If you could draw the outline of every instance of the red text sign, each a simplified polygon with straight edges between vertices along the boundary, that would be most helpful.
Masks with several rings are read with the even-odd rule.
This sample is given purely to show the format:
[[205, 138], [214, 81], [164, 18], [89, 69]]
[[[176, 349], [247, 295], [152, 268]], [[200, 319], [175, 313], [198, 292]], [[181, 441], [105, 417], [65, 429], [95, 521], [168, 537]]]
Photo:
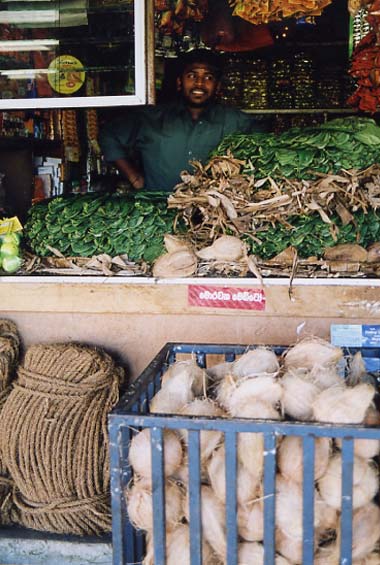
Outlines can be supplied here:
[[188, 301], [189, 305], [193, 306], [215, 308], [223, 308], [247, 310], [265, 310], [265, 293], [263, 289], [259, 289], [236, 287], [229, 287], [194, 285], [188, 285]]

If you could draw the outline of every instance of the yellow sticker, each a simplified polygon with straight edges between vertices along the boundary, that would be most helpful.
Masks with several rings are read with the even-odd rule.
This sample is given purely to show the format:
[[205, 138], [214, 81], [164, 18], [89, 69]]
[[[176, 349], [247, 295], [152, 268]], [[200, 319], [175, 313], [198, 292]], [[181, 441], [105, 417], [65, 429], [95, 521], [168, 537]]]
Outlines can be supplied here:
[[14, 232], [21, 231], [23, 228], [19, 220], [15, 215], [14, 217], [5, 219], [0, 219], [0, 235], [8, 234]]
[[72, 94], [81, 88], [85, 80], [85, 72], [82, 63], [75, 57], [71, 55], [62, 55], [55, 58], [50, 64], [48, 68], [48, 81], [53, 90], [63, 94]]

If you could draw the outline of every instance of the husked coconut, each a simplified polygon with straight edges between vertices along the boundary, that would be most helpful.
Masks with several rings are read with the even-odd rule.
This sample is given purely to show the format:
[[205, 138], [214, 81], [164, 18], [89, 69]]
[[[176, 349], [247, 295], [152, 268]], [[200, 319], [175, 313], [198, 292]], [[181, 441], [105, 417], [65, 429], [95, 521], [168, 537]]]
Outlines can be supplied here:
[[194, 275], [197, 269], [197, 259], [193, 252], [184, 248], [182, 248], [176, 251], [162, 255], [155, 262], [153, 266], [153, 276], [159, 278], [188, 277]]
[[[352, 558], [354, 562], [368, 558], [375, 550], [380, 539], [380, 530], [379, 526], [380, 522], [380, 508], [372, 502], [363, 506], [353, 513], [352, 530]], [[340, 544], [340, 531], [338, 531], [338, 538], [337, 543]]]
[[354, 387], [337, 386], [324, 390], [317, 395], [312, 405], [314, 421], [344, 424], [358, 424], [363, 422], [366, 413], [373, 400], [376, 391], [372, 385], [365, 383], [361, 383]]
[[[303, 443], [301, 437], [293, 436], [286, 436], [281, 443], [278, 452], [278, 465], [280, 473], [285, 477], [299, 483], [303, 483]], [[315, 438], [315, 461], [314, 476], [316, 481], [327, 471], [331, 450], [331, 442], [330, 438]]]
[[[226, 497], [226, 470], [225, 459], [226, 455], [224, 446], [222, 446], [213, 453], [208, 465], [207, 469], [210, 483], [213, 490], [218, 499], [225, 503]], [[237, 499], [239, 504], [245, 504], [255, 499], [259, 484], [257, 479], [254, 474], [249, 472], [248, 469], [240, 464], [237, 471]]]
[[224, 235], [215, 240], [213, 244], [200, 250], [196, 253], [199, 258], [207, 260], [232, 261], [237, 261], [245, 255], [246, 251], [246, 246], [240, 239], [234, 236]]
[[279, 362], [276, 354], [271, 350], [264, 347], [258, 347], [248, 351], [244, 354], [232, 364], [232, 374], [239, 378], [260, 376], [264, 374], [277, 374], [279, 371]]
[[177, 361], [171, 365], [163, 375], [161, 381], [162, 387], [167, 385], [169, 381], [173, 381], [179, 376], [184, 379], [184, 373], [187, 374], [190, 382], [193, 393], [197, 396], [203, 395], [207, 389], [207, 372], [197, 364], [195, 358], [182, 361]]
[[[356, 509], [369, 503], [374, 497], [378, 489], [378, 473], [374, 466], [364, 459], [354, 456], [353, 481], [353, 487], [352, 491], [353, 499], [353, 508]], [[342, 460], [341, 453], [336, 453], [331, 458], [325, 474], [318, 480], [318, 487], [320, 494], [325, 502], [332, 507], [336, 509], [341, 509], [342, 469]]]
[[263, 500], [257, 500], [238, 505], [237, 516], [239, 536], [246, 541], [252, 542], [262, 541], [264, 537], [264, 517]]
[[[303, 493], [301, 484], [287, 479], [278, 474], [276, 478], [276, 524], [281, 531], [289, 537], [293, 539], [302, 541], [303, 527]], [[319, 505], [315, 505], [314, 512], [314, 525], [317, 530], [323, 521], [323, 508]], [[288, 555], [284, 554], [288, 559]]]
[[276, 550], [293, 565], [302, 565], [302, 560], [303, 548], [302, 539], [294, 538], [286, 535], [280, 528], [276, 528]]
[[[188, 525], [182, 524], [167, 533], [166, 540], [166, 565], [191, 565], [190, 548], [190, 530]], [[202, 543], [202, 553], [203, 563], [206, 563], [210, 565], [217, 565], [219, 561], [215, 561], [211, 547], [204, 540]], [[147, 552], [142, 565], [154, 565], [154, 560], [153, 539], [151, 535], [147, 537]]]
[[367, 262], [367, 251], [361, 245], [355, 244], [346, 243], [332, 246], [327, 248], [324, 253], [324, 259], [328, 260], [337, 261], [362, 262]]
[[[126, 490], [126, 496], [128, 515], [131, 522], [135, 528], [150, 531], [153, 529], [153, 515], [152, 492], [151, 488], [145, 483], [138, 480], [134, 480], [133, 485]], [[175, 482], [167, 482], [165, 486], [165, 523], [167, 532], [177, 526], [180, 522], [183, 515], [183, 501], [182, 503], [183, 494], [181, 489]]]
[[[258, 480], [262, 477], [264, 461], [264, 438], [262, 433], [242, 432], [238, 434], [238, 461], [247, 468], [250, 473]], [[280, 420], [280, 414], [271, 406], [265, 403], [257, 401], [253, 404], [249, 402], [240, 406], [239, 417], [257, 419]]]
[[311, 378], [309, 370], [300, 368], [289, 368], [280, 381], [283, 389], [282, 396], [282, 408], [284, 413], [297, 420], [305, 421], [312, 420], [313, 412], [313, 404], [319, 393], [320, 389], [313, 378]]
[[206, 371], [207, 375], [212, 382], [216, 383], [222, 380], [224, 377], [232, 372], [232, 362], [223, 362], [216, 365], [207, 368]]
[[150, 403], [150, 413], [163, 413], [174, 414], [179, 413], [183, 406], [194, 400], [193, 385], [193, 379], [191, 373], [184, 369], [181, 373], [178, 372], [175, 377], [165, 383], [159, 391], [155, 394]]
[[184, 249], [189, 250], [191, 251], [192, 249], [190, 242], [178, 236], [177, 236], [170, 234], [165, 234], [164, 237], [164, 244], [167, 251], [169, 253]]
[[230, 414], [237, 417], [239, 414], [240, 407], [245, 404], [258, 402], [263, 402], [272, 406], [275, 407], [279, 405], [282, 395], [282, 386], [276, 379], [270, 376], [263, 377], [260, 377], [241, 379], [237, 382], [237, 386], [225, 400], [225, 405]]
[[336, 364], [343, 356], [343, 351], [339, 348], [332, 345], [328, 342], [318, 338], [314, 337], [304, 339], [289, 349], [284, 356], [284, 362], [285, 368], [291, 368], [296, 369], [300, 368], [312, 370], [315, 366], [325, 367]]
[[[202, 484], [201, 489], [201, 515], [203, 539], [211, 546], [214, 551], [221, 559], [225, 559], [226, 553], [225, 513], [225, 506], [216, 496], [211, 487]], [[189, 509], [189, 504], [188, 493], [185, 501], [184, 514], [188, 522], [190, 520]]]
[[[135, 472], [148, 481], [151, 481], [152, 474], [151, 451], [150, 429], [146, 428], [134, 436], [131, 441], [129, 451], [129, 462]], [[182, 461], [183, 455], [183, 451], [181, 442], [177, 435], [171, 430], [166, 430], [163, 435], [164, 453], [164, 471], [165, 477], [171, 476], [178, 468]]]
[[367, 262], [370, 263], [376, 263], [380, 262], [380, 242], [375, 242], [369, 246], [367, 250]]
[[310, 371], [309, 375], [311, 381], [315, 383], [320, 390], [321, 390], [342, 384], [343, 378], [339, 375], [337, 371], [337, 367], [334, 365], [332, 366], [323, 367], [319, 366], [314, 366]]
[[[180, 410], [180, 413], [184, 415], [201, 416], [207, 416], [217, 418], [224, 416], [224, 411], [213, 401], [209, 399], [195, 399]], [[207, 430], [200, 432], [200, 442], [201, 462], [206, 461], [211, 456], [214, 451], [223, 440], [223, 433], [218, 430]], [[187, 445], [188, 433], [186, 430], [180, 430], [180, 434]]]

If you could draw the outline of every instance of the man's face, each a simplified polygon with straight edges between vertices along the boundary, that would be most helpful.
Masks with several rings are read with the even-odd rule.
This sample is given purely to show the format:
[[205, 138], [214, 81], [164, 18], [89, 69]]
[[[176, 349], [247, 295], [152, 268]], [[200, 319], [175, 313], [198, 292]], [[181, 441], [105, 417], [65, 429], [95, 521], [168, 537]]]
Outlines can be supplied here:
[[214, 98], [218, 88], [219, 82], [214, 70], [206, 63], [198, 63], [196, 62], [186, 66], [181, 76], [177, 80], [177, 89], [182, 92], [182, 95], [186, 103], [191, 107], [199, 108], [207, 106]]

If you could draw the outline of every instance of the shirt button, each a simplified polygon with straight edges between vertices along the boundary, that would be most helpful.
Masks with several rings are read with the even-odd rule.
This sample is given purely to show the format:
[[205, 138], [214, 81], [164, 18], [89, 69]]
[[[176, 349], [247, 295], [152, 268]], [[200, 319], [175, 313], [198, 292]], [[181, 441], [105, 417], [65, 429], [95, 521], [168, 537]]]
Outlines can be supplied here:
[[201, 121], [198, 122], [200, 126], [201, 125], [204, 123]]
[[189, 151], [188, 154], [191, 155], [192, 155], [192, 151]]

